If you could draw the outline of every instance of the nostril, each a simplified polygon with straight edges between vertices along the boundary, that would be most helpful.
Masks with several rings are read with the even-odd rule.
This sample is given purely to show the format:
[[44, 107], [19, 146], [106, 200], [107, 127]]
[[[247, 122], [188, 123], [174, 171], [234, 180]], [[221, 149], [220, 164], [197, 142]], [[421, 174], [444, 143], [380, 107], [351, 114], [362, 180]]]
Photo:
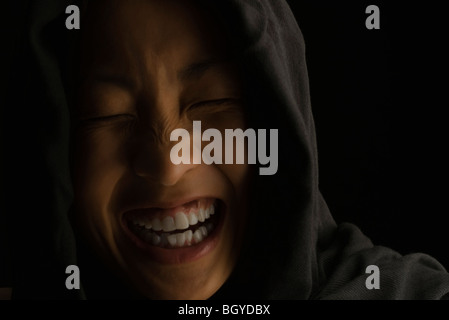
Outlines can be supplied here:
[[159, 151], [144, 156], [140, 155], [139, 158], [135, 160], [133, 165], [135, 174], [140, 177], [150, 180], [155, 183], [167, 187], [174, 186], [181, 180], [186, 173], [196, 167], [198, 165], [190, 164], [181, 164], [177, 165], [172, 163], [168, 153], [163, 154]]
[[186, 164], [175, 165], [171, 163], [167, 163], [159, 173], [157, 179], [160, 184], [165, 187], [170, 187], [176, 185], [183, 178], [186, 173], [195, 167], [195, 165], [184, 165]]
[[168, 187], [176, 185], [186, 173], [198, 165], [192, 164], [187, 164], [183, 163], [179, 164], [174, 164], [171, 160], [170, 154], [174, 143], [162, 143], [149, 139], [145, 139], [141, 136], [140, 143], [135, 145], [135, 149], [134, 156], [132, 160], [132, 166], [135, 173], [138, 176], [152, 181], [152, 183]]

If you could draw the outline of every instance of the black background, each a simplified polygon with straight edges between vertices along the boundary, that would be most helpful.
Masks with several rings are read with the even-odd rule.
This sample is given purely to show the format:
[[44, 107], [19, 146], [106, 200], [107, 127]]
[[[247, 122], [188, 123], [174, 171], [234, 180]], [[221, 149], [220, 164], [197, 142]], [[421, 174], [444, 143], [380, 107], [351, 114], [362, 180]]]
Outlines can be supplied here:
[[[337, 222], [354, 222], [377, 244], [391, 247], [401, 253], [424, 252], [432, 255], [449, 268], [447, 209], [448, 192], [446, 111], [448, 107], [448, 57], [447, 46], [449, 29], [441, 4], [433, 2], [412, 3], [403, 1], [332, 1], [320, 2], [290, 0], [290, 4], [305, 38], [311, 88], [312, 106], [316, 124], [320, 167], [320, 188]], [[380, 8], [380, 30], [369, 30], [365, 27], [366, 7], [373, 4]]]

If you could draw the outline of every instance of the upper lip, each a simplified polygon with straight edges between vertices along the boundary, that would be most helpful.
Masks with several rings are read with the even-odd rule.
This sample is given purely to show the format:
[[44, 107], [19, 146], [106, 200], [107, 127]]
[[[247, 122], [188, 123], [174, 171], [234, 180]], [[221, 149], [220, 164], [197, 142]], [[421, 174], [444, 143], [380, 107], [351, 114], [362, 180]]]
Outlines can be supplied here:
[[128, 208], [122, 212], [125, 213], [139, 210], [154, 209], [159, 209], [166, 210], [173, 209], [191, 202], [196, 200], [205, 199], [216, 199], [221, 200], [217, 197], [212, 195], [203, 195], [199, 196], [195, 196], [187, 197], [175, 200], [163, 201], [153, 201], [139, 205]]

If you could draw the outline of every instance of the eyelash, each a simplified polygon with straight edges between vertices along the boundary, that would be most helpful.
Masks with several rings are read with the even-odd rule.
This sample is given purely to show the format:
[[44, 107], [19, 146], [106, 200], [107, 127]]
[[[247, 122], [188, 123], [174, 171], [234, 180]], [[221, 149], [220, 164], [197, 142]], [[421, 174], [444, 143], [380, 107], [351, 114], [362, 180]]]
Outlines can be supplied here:
[[107, 123], [118, 120], [121, 118], [129, 118], [130, 120], [134, 120], [135, 118], [135, 116], [130, 114], [115, 114], [117, 115], [106, 116], [90, 118], [89, 119], [81, 120], [81, 122], [86, 124], [93, 123]]
[[[124, 134], [129, 134], [134, 126], [136, 117], [130, 114], [116, 114], [118, 115], [105, 116], [79, 120], [76, 126], [77, 128], [81, 129], [87, 133], [90, 132], [96, 132], [97, 130], [110, 125], [114, 125], [116, 129], [120, 130]], [[129, 120], [125, 120], [128, 118]]]
[[239, 103], [240, 100], [236, 98], [225, 98], [221, 99], [204, 101], [197, 103], [196, 103], [189, 107], [189, 109], [193, 109], [201, 107], [212, 106], [226, 106], [232, 104], [236, 105], [235, 104]]

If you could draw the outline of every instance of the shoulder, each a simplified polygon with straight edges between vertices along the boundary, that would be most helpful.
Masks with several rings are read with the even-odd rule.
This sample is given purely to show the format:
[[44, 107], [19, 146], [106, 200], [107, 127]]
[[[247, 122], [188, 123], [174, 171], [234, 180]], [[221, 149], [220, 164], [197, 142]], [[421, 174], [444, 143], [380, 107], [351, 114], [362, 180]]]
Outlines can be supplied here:
[[326, 258], [320, 260], [321, 268], [321, 288], [316, 297], [320, 299], [348, 299], [423, 300], [431, 300], [442, 299], [449, 296], [449, 274], [443, 266], [434, 258], [426, 254], [418, 253], [403, 255], [389, 248], [381, 246], [374, 246], [360, 231], [357, 227], [346, 224], [340, 227], [331, 245], [321, 255]]

